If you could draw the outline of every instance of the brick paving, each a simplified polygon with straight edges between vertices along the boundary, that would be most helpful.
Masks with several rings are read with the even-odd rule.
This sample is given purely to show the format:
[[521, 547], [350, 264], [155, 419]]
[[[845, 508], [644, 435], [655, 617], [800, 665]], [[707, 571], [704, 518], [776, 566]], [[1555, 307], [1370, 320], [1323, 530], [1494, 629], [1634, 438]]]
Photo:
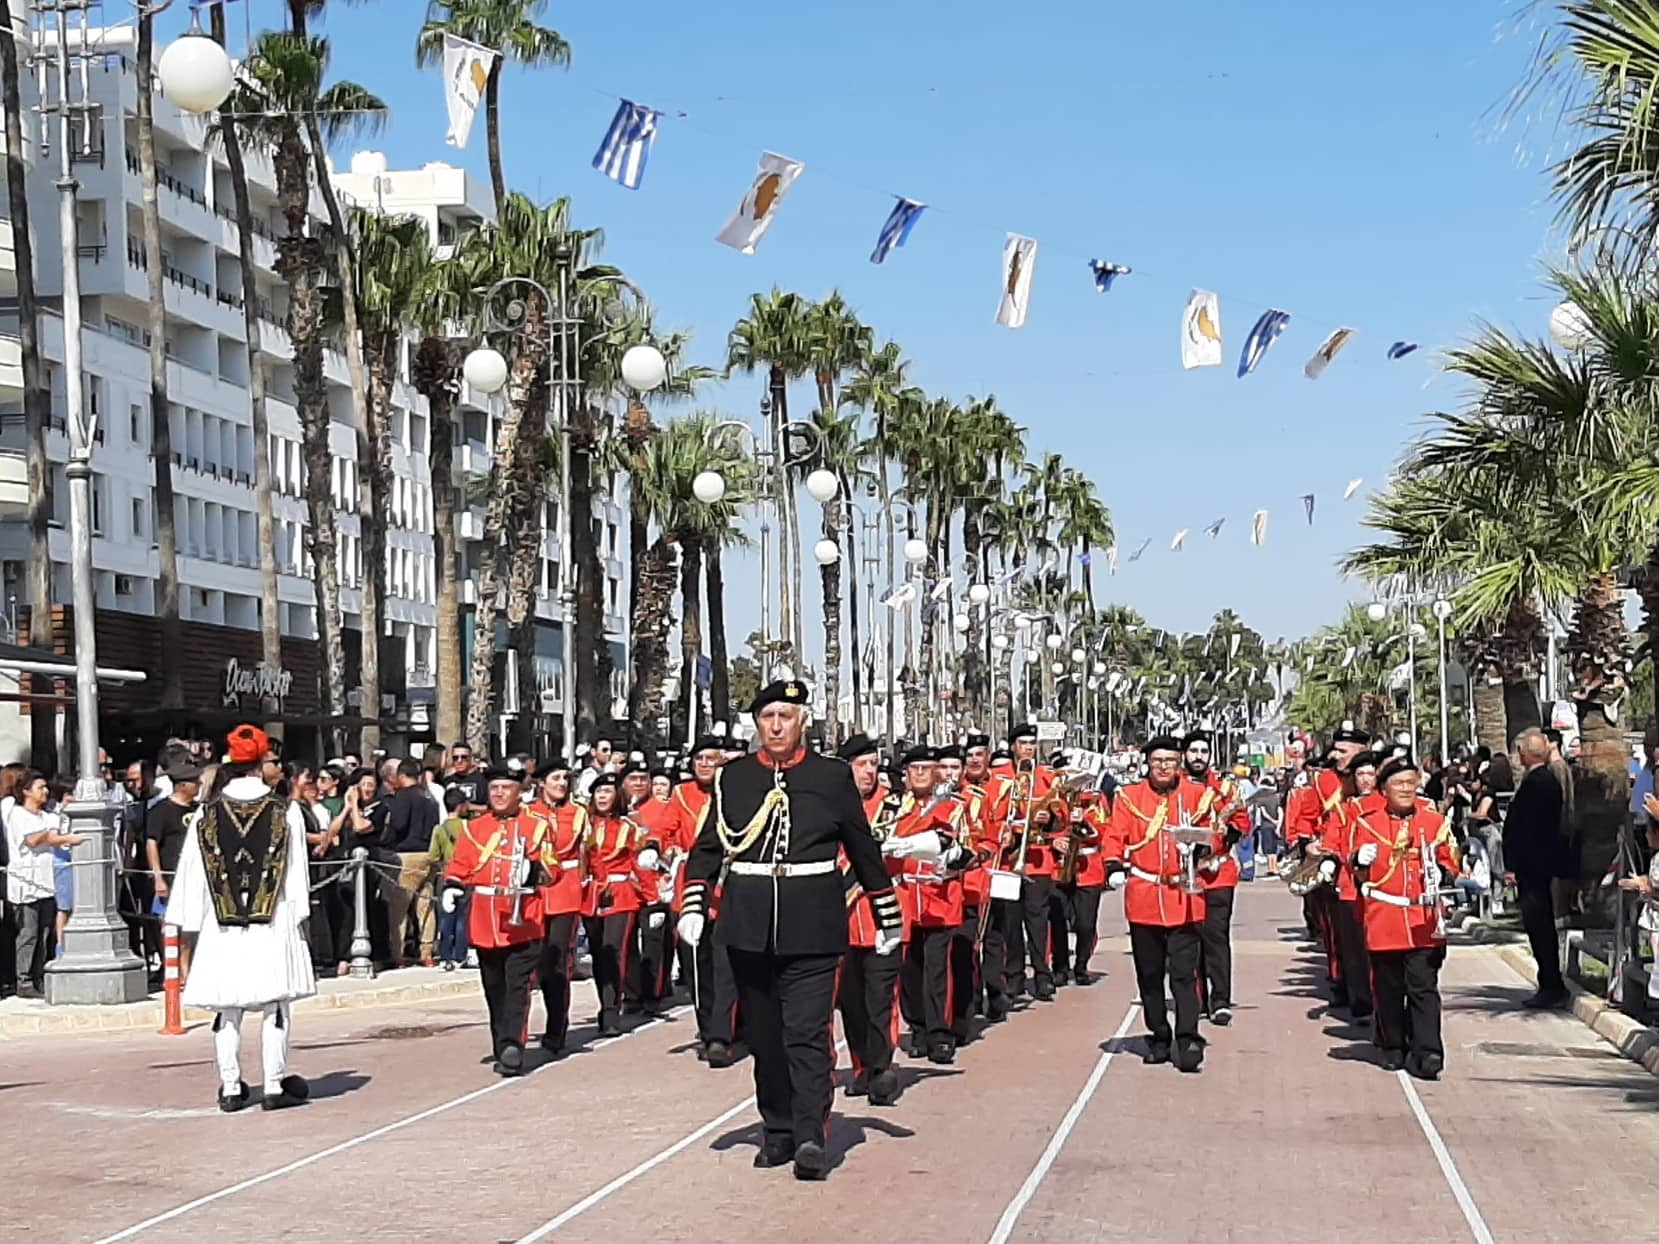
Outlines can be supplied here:
[[[36, 1241], [100, 1241], [173, 1213], [123, 1238], [275, 1237], [285, 1240], [516, 1240], [564, 1216], [547, 1238], [583, 1241], [870, 1238], [927, 1241], [1467, 1241], [1642, 1240], [1655, 1238], [1650, 1183], [1659, 1177], [1659, 1083], [1569, 1016], [1518, 1012], [1527, 984], [1489, 947], [1455, 947], [1444, 975], [1448, 1074], [1417, 1091], [1473, 1206], [1466, 1218], [1399, 1079], [1372, 1064], [1367, 1036], [1324, 1015], [1315, 956], [1297, 936], [1297, 904], [1273, 882], [1242, 887], [1235, 929], [1238, 1009], [1233, 1027], [1214, 1032], [1201, 1076], [1143, 1065], [1119, 901], [1107, 897], [1095, 987], [1063, 989], [1056, 1004], [1032, 1007], [962, 1051], [952, 1069], [905, 1061], [906, 1095], [889, 1111], [838, 1095], [829, 1138], [838, 1167], [825, 1185], [750, 1168], [756, 1137], [748, 1065], [712, 1072], [693, 1059], [689, 1015], [650, 1025], [510, 1083], [478, 1064], [487, 1047], [481, 1000], [473, 994], [346, 1011], [314, 1010], [297, 1019], [294, 1068], [312, 1078], [318, 1100], [300, 1111], [219, 1115], [207, 1034], [79, 1033], [0, 1040], [0, 1094], [13, 1152], [28, 1154], [7, 1195], [7, 1227]], [[1033, 1174], [1070, 1110], [1073, 1126], [1039, 1179]], [[1086, 1102], [1081, 1098], [1106, 1049], [1114, 1052]], [[580, 1026], [595, 1010], [585, 990], [574, 1008]]]

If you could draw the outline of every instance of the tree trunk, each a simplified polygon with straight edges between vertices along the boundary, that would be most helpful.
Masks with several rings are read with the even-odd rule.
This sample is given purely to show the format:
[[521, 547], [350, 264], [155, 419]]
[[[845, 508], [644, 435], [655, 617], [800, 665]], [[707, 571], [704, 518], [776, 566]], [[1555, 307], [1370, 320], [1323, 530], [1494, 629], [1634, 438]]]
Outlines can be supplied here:
[[519, 460], [520, 483], [515, 489], [515, 507], [508, 524], [507, 618], [509, 641], [514, 660], [518, 690], [517, 710], [508, 724], [508, 747], [511, 752], [533, 752], [540, 706], [535, 668], [536, 636], [536, 591], [543, 559], [544, 525], [541, 520], [544, 499], [547, 494], [545, 387], [538, 386], [539, 394], [533, 398], [521, 435], [526, 439]]
[[161, 681], [158, 706], [165, 710], [183, 709], [182, 668], [184, 653], [180, 608], [171, 440], [166, 377], [166, 321], [163, 278], [153, 115], [153, 79], [154, 13], [140, 9], [137, 46], [137, 124], [142, 192], [141, 218], [146, 259], [150, 429], [154, 484], [149, 506], [157, 551], [158, 569], [154, 607], [161, 627]]
[[1580, 591], [1567, 641], [1579, 710], [1581, 751], [1575, 776], [1573, 812], [1573, 839], [1580, 881], [1602, 877], [1615, 855], [1627, 808], [1630, 782], [1628, 770], [1629, 752], [1616, 718], [1625, 694], [1624, 673], [1628, 651], [1621, 599], [1614, 574], [1607, 572], [1592, 576]]
[[[357, 304], [356, 253], [354, 243], [326, 169], [326, 148], [316, 115], [306, 117], [306, 126], [319, 189], [328, 217], [341, 306], [345, 358], [352, 399], [355, 426], [366, 431], [359, 434], [360, 492], [360, 527], [364, 564], [361, 577], [360, 646], [361, 716], [377, 723], [363, 726], [359, 749], [365, 756], [380, 746], [380, 701], [379, 640], [383, 630], [383, 604], [387, 574], [384, 508], [391, 486], [390, 409], [390, 372], [385, 379], [377, 427], [371, 427], [370, 406]], [[385, 349], [396, 350], [398, 343], [395, 337]], [[365, 439], [373, 460], [364, 458]], [[292, 0], [301, 8], [306, 0]]]
[[633, 677], [629, 690], [629, 718], [635, 732], [634, 743], [648, 753], [664, 743], [658, 724], [663, 715], [663, 686], [668, 666], [668, 636], [673, 623], [672, 600], [675, 589], [673, 546], [666, 536], [659, 536], [634, 563], [635, 603], [630, 631]]
[[[820, 567], [825, 648], [823, 685], [825, 690], [824, 738], [826, 747], [837, 746], [841, 740], [839, 695], [841, 683], [842, 647], [841, 620], [841, 563], [838, 559]], [[836, 544], [841, 523], [842, 497], [840, 491], [822, 507], [822, 531], [824, 539]]]
[[[961, 685], [965, 695], [965, 709], [979, 728], [984, 729], [989, 716], [988, 685], [985, 656], [986, 648], [985, 621], [988, 611], [978, 611], [969, 607], [970, 626], [966, 634], [966, 649], [963, 664]], [[983, 583], [988, 579], [980, 520], [980, 504], [970, 502], [964, 506], [962, 526], [964, 556], [977, 568], [972, 580]]]
[[[846, 597], [848, 606], [849, 622], [851, 687], [852, 691], [850, 732], [866, 731], [863, 668], [863, 653], [860, 634], [859, 593], [862, 578], [858, 544], [859, 534], [859, 519], [855, 513], [847, 528], [846, 537], [845, 560], [850, 569], [847, 581]], [[841, 482], [843, 496], [851, 492], [844, 477]]]
[[682, 599], [681, 634], [682, 659], [680, 692], [681, 716], [684, 723], [683, 738], [688, 749], [698, 734], [698, 715], [685, 713], [685, 706], [700, 697], [695, 688], [697, 661], [702, 649], [701, 616], [701, 587], [702, 583], [701, 544], [698, 538], [689, 535], [681, 537], [680, 587]]
[[[270, 455], [270, 438], [266, 405], [266, 374], [259, 327], [259, 300], [253, 255], [252, 211], [240, 141], [232, 116], [221, 108], [219, 126], [231, 182], [236, 218], [249, 377], [249, 397], [253, 444], [256, 532], [260, 558], [260, 628], [262, 661], [274, 668], [281, 666], [281, 627]], [[222, 46], [226, 44], [224, 5], [214, 5], [210, 12], [212, 38]], [[268, 698], [261, 704], [269, 731], [280, 738], [282, 726], [274, 720], [280, 705]]]
[[446, 746], [462, 738], [463, 718], [461, 607], [459, 584], [459, 550], [455, 522], [456, 494], [453, 475], [453, 408], [459, 375], [458, 350], [452, 341], [428, 336], [418, 346], [414, 372], [419, 389], [427, 398], [429, 415], [429, 462], [432, 493], [436, 591], [436, 729], [438, 740]]
[[487, 78], [485, 96], [488, 160], [497, 219], [501, 217], [508, 193], [503, 170], [500, 137], [500, 78], [506, 57], [499, 55], [495, 59]]
[[799, 651], [793, 635], [792, 593], [798, 580], [791, 577], [791, 565], [798, 556], [798, 546], [791, 539], [788, 517], [790, 508], [785, 499], [789, 491], [784, 461], [785, 440], [782, 430], [788, 419], [787, 379], [782, 368], [774, 364], [768, 373], [772, 404], [772, 425], [767, 431], [773, 452], [773, 473], [772, 490], [777, 503], [778, 549], [777, 577], [779, 610], [778, 617], [778, 636], [782, 641], [783, 659], [799, 674]]
[[708, 545], [705, 556], [709, 656], [713, 667], [708, 710], [711, 721], [725, 725], [729, 731], [732, 724], [732, 712], [725, 610], [722, 553], [721, 546], [716, 542]]
[[[19, 319], [19, 350], [23, 392], [26, 474], [29, 496], [27, 520], [30, 552], [26, 574], [26, 598], [31, 609], [30, 646], [48, 649], [52, 646], [50, 619], [53, 583], [49, 536], [52, 501], [45, 437], [50, 415], [50, 393], [44, 376], [39, 345], [39, 313], [32, 256], [32, 237], [26, 181], [27, 165], [21, 157], [5, 159], [9, 208], [12, 223]], [[0, 0], [0, 19], [6, 34], [0, 37], [0, 94], [3, 98], [6, 151], [21, 154], [25, 149], [21, 123], [20, 76], [16, 39], [10, 37], [20, 24], [13, 16], [10, 0]], [[56, 772], [56, 710], [49, 705], [35, 704], [30, 711], [31, 765], [45, 772]], [[52, 680], [36, 675], [28, 682], [36, 695], [52, 695]]]
[[924, 698], [912, 720], [912, 729], [918, 738], [932, 739], [936, 733], [932, 728], [938, 702], [938, 688], [934, 677], [938, 627], [939, 605], [930, 598], [935, 583], [930, 583], [926, 573], [926, 566], [933, 566], [939, 576], [947, 571], [935, 561], [940, 543], [944, 509], [938, 497], [930, 497], [927, 506], [925, 539], [931, 560], [924, 564], [921, 580], [919, 606], [922, 619], [918, 680]]
[[610, 717], [609, 683], [613, 664], [603, 628], [605, 578], [600, 557], [593, 506], [592, 453], [598, 432], [584, 393], [578, 395], [576, 411], [572, 412], [570, 437], [560, 450], [571, 454], [570, 516], [576, 577], [574, 633], [577, 653], [583, 656], [577, 663], [576, 695], [578, 736], [590, 739]]

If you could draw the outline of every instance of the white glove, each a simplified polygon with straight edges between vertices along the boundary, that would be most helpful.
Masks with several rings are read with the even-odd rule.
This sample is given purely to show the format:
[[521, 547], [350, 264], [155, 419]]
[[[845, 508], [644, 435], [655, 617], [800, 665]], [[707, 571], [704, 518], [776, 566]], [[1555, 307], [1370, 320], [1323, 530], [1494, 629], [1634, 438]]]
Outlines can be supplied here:
[[973, 851], [967, 846], [960, 844], [954, 844], [944, 853], [944, 862], [947, 868], [954, 869], [965, 868], [973, 859]]
[[660, 862], [660, 855], [656, 849], [648, 847], [638, 852], [637, 861], [639, 867], [647, 871], [656, 870]]
[[462, 891], [454, 886], [443, 889], [440, 900], [441, 911], [445, 914], [453, 914], [458, 908]]
[[888, 840], [889, 844], [896, 843], [900, 844], [898, 850], [891, 853], [895, 858], [916, 860], [922, 862], [936, 862], [941, 858], [943, 851], [943, 843], [938, 833], [934, 831], [925, 831], [918, 834]]
[[1107, 879], [1107, 886], [1108, 890], [1115, 891], [1123, 887], [1127, 878], [1127, 873], [1122, 870], [1118, 870], [1111, 873]]
[[1218, 875], [1226, 855], [1213, 855], [1200, 864], [1200, 870], [1211, 875]]
[[702, 939], [705, 927], [705, 917], [698, 913], [685, 913], [678, 920], [676, 930], [678, 938], [685, 943], [694, 947], [698, 945]]
[[894, 929], [879, 928], [875, 934], [875, 944], [874, 949], [879, 956], [886, 956], [891, 954], [899, 948], [902, 943], [902, 931]]
[[648, 914], [647, 924], [649, 929], [654, 930], [660, 929], [666, 921], [666, 913], [659, 911], [654, 911]]
[[1361, 845], [1356, 854], [1356, 862], [1361, 867], [1368, 867], [1376, 861], [1378, 854], [1377, 844], [1369, 842]]
[[1321, 862], [1318, 872], [1321, 878], [1327, 882], [1335, 881], [1338, 869], [1336, 861], [1332, 859], [1326, 859]]

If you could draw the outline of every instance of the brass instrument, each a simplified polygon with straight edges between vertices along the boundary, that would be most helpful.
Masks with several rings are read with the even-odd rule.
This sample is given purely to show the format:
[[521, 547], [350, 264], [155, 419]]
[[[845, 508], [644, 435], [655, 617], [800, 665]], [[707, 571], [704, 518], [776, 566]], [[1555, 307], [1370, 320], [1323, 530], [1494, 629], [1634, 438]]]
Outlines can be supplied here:
[[1303, 852], [1294, 868], [1280, 874], [1290, 892], [1297, 897], [1305, 897], [1328, 883], [1322, 871], [1323, 864], [1329, 856], [1311, 852], [1304, 845]]
[[1198, 875], [1198, 863], [1196, 847], [1212, 845], [1214, 832], [1207, 827], [1183, 823], [1169, 828], [1168, 832], [1179, 847], [1182, 869], [1181, 889], [1189, 894], [1195, 895], [1203, 893], [1203, 886]]
[[1441, 895], [1439, 866], [1432, 844], [1425, 842], [1419, 848], [1424, 878], [1424, 888], [1423, 903], [1434, 911], [1436, 922], [1435, 936], [1443, 940], [1447, 935], [1444, 906]]
[[1081, 869], [1082, 849], [1099, 837], [1094, 830], [1085, 820], [1081, 809], [1072, 807], [1078, 797], [1096, 783], [1095, 774], [1084, 772], [1067, 779], [1064, 783], [1057, 785], [1045, 804], [1051, 815], [1057, 818], [1064, 809], [1069, 812], [1070, 820], [1062, 842], [1056, 850], [1057, 883], [1067, 885], [1074, 884]]
[[1017, 762], [1013, 791], [1010, 800], [1010, 812], [999, 847], [1005, 852], [1016, 827], [1018, 830], [1018, 846], [1013, 871], [1023, 876], [1026, 870], [1032, 818], [1033, 787], [1036, 763], [1033, 759]]
[[520, 885], [519, 878], [524, 869], [526, 861], [525, 844], [522, 835], [515, 832], [513, 845], [509, 860], [508, 887], [512, 895], [512, 904], [507, 922], [510, 927], [520, 927], [523, 923], [522, 904], [524, 895], [528, 892], [527, 888]]

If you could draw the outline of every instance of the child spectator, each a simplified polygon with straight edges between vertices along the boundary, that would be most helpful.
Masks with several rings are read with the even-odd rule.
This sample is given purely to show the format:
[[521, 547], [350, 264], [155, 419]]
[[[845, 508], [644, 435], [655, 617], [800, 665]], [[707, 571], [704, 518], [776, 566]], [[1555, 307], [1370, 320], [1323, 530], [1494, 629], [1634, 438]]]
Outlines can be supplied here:
[[[468, 804], [466, 790], [458, 786], [451, 786], [444, 793], [445, 816], [432, 830], [429, 852], [431, 875], [441, 876], [453, 857], [457, 840], [472, 812], [472, 805]], [[467, 957], [467, 894], [463, 893], [453, 911], [439, 909], [436, 955], [443, 971], [452, 971]]]

